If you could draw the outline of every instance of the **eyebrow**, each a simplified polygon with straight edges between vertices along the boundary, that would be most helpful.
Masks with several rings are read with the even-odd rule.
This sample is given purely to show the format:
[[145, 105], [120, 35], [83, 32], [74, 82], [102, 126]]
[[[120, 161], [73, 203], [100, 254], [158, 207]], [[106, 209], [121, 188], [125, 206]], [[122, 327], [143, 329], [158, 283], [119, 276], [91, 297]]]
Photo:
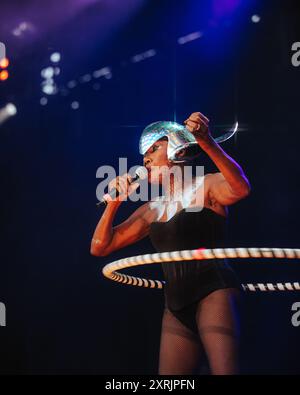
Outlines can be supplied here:
[[165, 140], [157, 140], [157, 141], [153, 143], [151, 147], [149, 147], [149, 149], [147, 151], [151, 149], [156, 145], [160, 145], [163, 143], [161, 142]]

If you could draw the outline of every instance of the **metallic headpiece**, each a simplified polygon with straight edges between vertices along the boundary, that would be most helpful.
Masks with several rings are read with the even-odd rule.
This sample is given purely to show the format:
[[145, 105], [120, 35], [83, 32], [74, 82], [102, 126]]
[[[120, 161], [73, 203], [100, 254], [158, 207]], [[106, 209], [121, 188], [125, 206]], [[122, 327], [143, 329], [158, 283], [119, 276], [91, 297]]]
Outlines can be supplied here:
[[[201, 149], [194, 136], [186, 127], [175, 122], [165, 121], [160, 121], [148, 125], [143, 131], [139, 143], [139, 151], [143, 156], [149, 148], [158, 140], [165, 136], [168, 138], [167, 156], [169, 160], [176, 163], [188, 161], [193, 159], [201, 153]], [[238, 128], [238, 123], [236, 123], [232, 130], [219, 137], [214, 139], [217, 143], [225, 141], [233, 136], [236, 132]], [[184, 156], [178, 156], [178, 152], [186, 148]]]

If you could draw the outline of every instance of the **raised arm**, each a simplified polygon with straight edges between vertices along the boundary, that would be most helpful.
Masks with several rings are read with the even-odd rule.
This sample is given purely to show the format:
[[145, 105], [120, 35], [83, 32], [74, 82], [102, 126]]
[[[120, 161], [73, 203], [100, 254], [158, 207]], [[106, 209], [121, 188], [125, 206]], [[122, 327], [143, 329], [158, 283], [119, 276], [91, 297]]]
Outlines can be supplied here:
[[209, 119], [199, 112], [197, 113], [193, 113], [185, 122], [186, 126], [194, 135], [200, 147], [203, 149], [216, 165], [220, 172], [218, 173], [208, 175], [207, 180], [208, 193], [211, 199], [215, 200], [222, 205], [230, 205], [247, 196], [250, 192], [250, 184], [242, 169], [237, 162], [227, 154], [225, 152], [215, 141], [212, 137], [209, 131], [208, 125]]

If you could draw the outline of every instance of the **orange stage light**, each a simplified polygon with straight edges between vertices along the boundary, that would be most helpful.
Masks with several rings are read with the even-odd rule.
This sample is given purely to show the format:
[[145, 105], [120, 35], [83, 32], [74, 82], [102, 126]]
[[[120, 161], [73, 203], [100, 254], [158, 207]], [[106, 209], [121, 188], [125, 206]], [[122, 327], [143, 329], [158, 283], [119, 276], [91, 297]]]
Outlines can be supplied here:
[[9, 76], [9, 74], [7, 70], [2, 70], [0, 73], [0, 80], [3, 81], [7, 80]]
[[7, 58], [3, 58], [0, 62], [0, 68], [3, 68], [4, 69], [8, 67], [9, 65], [9, 60]]

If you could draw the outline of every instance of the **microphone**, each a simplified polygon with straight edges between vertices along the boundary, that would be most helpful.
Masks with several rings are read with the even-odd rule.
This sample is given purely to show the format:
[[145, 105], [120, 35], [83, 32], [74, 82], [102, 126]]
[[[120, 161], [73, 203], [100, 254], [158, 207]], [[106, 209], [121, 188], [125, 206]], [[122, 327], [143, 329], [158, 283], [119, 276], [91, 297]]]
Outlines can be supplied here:
[[[96, 204], [97, 208], [98, 207], [106, 206], [108, 201], [110, 201], [114, 199], [119, 195], [119, 191], [115, 188], [114, 187], [110, 193], [106, 193], [102, 198], [101, 201]], [[130, 185], [135, 182], [137, 181], [146, 179], [148, 177], [148, 173], [147, 169], [143, 166], [141, 166], [137, 168], [135, 172], [135, 176], [133, 177], [129, 183]]]

